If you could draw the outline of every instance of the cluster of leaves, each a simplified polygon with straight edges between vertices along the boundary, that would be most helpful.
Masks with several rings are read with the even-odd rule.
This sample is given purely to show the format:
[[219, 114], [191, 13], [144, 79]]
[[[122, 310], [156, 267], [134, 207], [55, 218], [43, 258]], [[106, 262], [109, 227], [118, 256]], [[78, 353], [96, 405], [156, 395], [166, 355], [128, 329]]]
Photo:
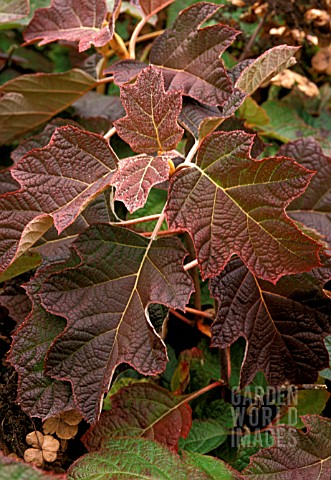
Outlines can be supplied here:
[[[303, 132], [293, 125], [286, 132], [282, 126], [287, 99], [258, 106], [250, 95], [284, 69], [294, 64], [297, 48], [284, 45], [270, 49], [255, 60], [243, 61], [227, 71], [220, 57], [240, 32], [211, 20], [220, 5], [205, 2], [195, 3], [179, 13], [171, 27], [160, 33], [150, 48], [148, 64], [145, 53], [136, 60], [136, 43], [142, 27], [171, 2], [163, 0], [132, 2], [140, 18], [130, 38], [128, 50], [114, 27], [124, 8], [120, 1], [112, 2], [112, 8], [104, 1], [54, 0], [50, 7], [37, 9], [23, 34], [26, 44], [67, 41], [81, 52], [91, 52], [79, 66], [60, 73], [31, 73], [18, 76], [0, 86], [0, 142], [11, 146], [12, 167], [1, 171], [0, 221], [0, 281], [5, 283], [0, 301], [18, 321], [9, 358], [19, 375], [18, 401], [29, 414], [45, 420], [75, 409], [92, 425], [83, 439], [89, 453], [71, 466], [67, 478], [93, 478], [95, 472], [113, 479], [124, 471], [133, 478], [169, 478], [175, 471], [178, 478], [221, 479], [290, 478], [330, 478], [330, 421], [317, 415], [303, 416], [306, 434], [289, 425], [276, 400], [273, 404], [279, 414], [268, 432], [252, 447], [252, 435], [240, 435], [232, 457], [228, 450], [236, 428], [247, 426], [247, 419], [238, 419], [232, 405], [238, 397], [255, 407], [247, 392], [270, 386], [283, 393], [288, 386], [316, 382], [319, 373], [330, 379], [330, 362], [324, 339], [331, 333], [329, 292], [323, 288], [331, 277], [331, 260], [327, 253], [331, 243], [330, 180], [331, 173], [330, 144], [319, 123], [312, 126], [307, 116], [301, 121], [307, 128]], [[181, 352], [178, 358], [166, 341], [169, 312], [182, 317], [193, 298], [196, 316], [202, 315], [200, 284], [208, 285], [207, 303], [216, 304], [215, 322], [204, 330], [211, 338], [211, 351], [206, 340]], [[9, 1], [0, 7], [2, 21], [17, 21], [26, 15], [26, 2]], [[300, 414], [321, 413], [329, 396], [322, 390], [317, 406], [307, 391], [298, 407]], [[6, 289], [11, 279], [30, 271], [25, 294], [13, 299]], [[1, 459], [0, 468], [8, 477], [27, 467], [8, 459]], [[247, 128], [253, 127], [275, 142], [268, 147]], [[44, 474], [31, 469], [30, 478], [44, 478]], [[121, 363], [134, 368], [119, 374]], [[108, 59], [117, 53], [119, 60], [108, 66]], [[286, 142], [279, 150], [275, 141]], [[103, 92], [109, 83], [114, 90]], [[51, 119], [66, 110], [62, 118]], [[152, 228], [143, 226], [155, 220]]]

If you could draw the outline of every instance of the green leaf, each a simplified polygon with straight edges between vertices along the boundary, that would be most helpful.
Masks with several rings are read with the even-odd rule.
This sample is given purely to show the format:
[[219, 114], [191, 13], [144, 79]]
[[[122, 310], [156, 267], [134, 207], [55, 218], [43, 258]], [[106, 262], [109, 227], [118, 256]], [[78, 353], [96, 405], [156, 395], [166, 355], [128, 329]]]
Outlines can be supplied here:
[[187, 452], [181, 457], [159, 444], [150, 440], [139, 438], [114, 438], [107, 448], [97, 452], [88, 454], [82, 457], [71, 466], [68, 472], [68, 480], [110, 480], [131, 479], [172, 480], [176, 477], [176, 480], [233, 480], [240, 477], [222, 462], [213, 458]]
[[65, 475], [54, 475], [53, 473], [45, 472], [33, 466], [18, 460], [7, 457], [0, 453], [0, 476], [1, 480], [66, 480]]
[[42, 263], [42, 259], [39, 253], [34, 251], [28, 251], [24, 253], [13, 262], [6, 271], [0, 274], [0, 283], [8, 280], [37, 267]]
[[238, 88], [250, 95], [261, 85], [265, 84], [284, 69], [293, 65], [297, 62], [293, 56], [299, 47], [296, 47], [284, 45], [279, 45], [268, 50], [261, 55], [246, 67], [241, 73], [235, 85]]
[[183, 458], [193, 466], [197, 467], [201, 472], [201, 477], [197, 477], [203, 479], [202, 472], [206, 473], [208, 479], [213, 480], [234, 480], [240, 478], [238, 474], [230, 467], [220, 460], [213, 457], [191, 452], [185, 452]]
[[313, 389], [309, 390], [297, 390], [291, 397], [292, 402], [288, 407], [287, 412], [281, 417], [277, 423], [277, 425], [283, 424], [292, 426], [296, 428], [304, 428], [304, 424], [300, 417], [307, 414], [320, 414], [324, 409], [326, 404], [330, 397], [330, 393], [325, 389]]
[[[161, 213], [167, 199], [167, 191], [157, 188], [152, 188], [149, 194], [146, 204], [141, 208], [132, 213], [127, 215], [128, 220], [156, 214]], [[134, 227], [138, 231], [153, 231], [157, 221], [147, 222], [149, 223], [138, 224]], [[161, 230], [167, 229], [167, 225], [164, 221]]]
[[179, 441], [179, 447], [185, 450], [205, 454], [216, 448], [226, 440], [229, 432], [219, 421], [211, 419], [203, 420], [196, 419], [192, 421], [192, 426], [188, 435], [185, 439], [181, 438]]
[[116, 394], [109, 398], [111, 406], [110, 410], [102, 413], [99, 419], [84, 436], [83, 441], [89, 451], [95, 451], [112, 443], [114, 437], [143, 437], [152, 439], [164, 444], [171, 450], [177, 451], [179, 438], [188, 436], [191, 425], [191, 409], [187, 402], [186, 397], [174, 395], [156, 384], [146, 383], [135, 383], [119, 390]]

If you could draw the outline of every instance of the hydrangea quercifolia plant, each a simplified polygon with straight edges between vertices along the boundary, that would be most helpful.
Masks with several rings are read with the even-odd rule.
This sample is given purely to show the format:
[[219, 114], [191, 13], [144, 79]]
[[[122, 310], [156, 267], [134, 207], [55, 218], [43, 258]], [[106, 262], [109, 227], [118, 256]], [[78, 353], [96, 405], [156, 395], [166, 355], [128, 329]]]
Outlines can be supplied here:
[[[324, 339], [330, 332], [330, 294], [322, 289], [331, 276], [331, 266], [325, 241], [330, 239], [330, 191], [323, 180], [329, 175], [331, 161], [312, 138], [304, 138], [281, 147], [278, 156], [264, 158], [256, 136], [239, 127], [228, 131], [224, 126], [248, 96], [282, 70], [294, 64], [295, 47], [277, 46], [253, 61], [245, 61], [227, 71], [220, 56], [240, 33], [227, 25], [207, 23], [220, 6], [202, 1], [182, 10], [172, 27], [160, 34], [151, 47], [148, 64], [135, 58], [137, 40], [143, 25], [172, 1], [135, 2], [142, 16], [131, 37], [128, 50], [114, 28], [122, 4], [116, 0], [110, 12], [105, 1], [53, 0], [51, 7], [38, 9], [24, 32], [25, 42], [43, 45], [60, 40], [75, 42], [80, 52], [94, 45], [104, 60], [93, 75], [82, 67], [59, 73], [26, 74], [6, 82], [1, 88], [0, 137], [2, 144], [20, 140], [11, 169], [1, 171], [0, 224], [1, 239], [0, 254], [1, 282], [30, 271], [34, 273], [24, 287], [33, 307], [14, 335], [9, 360], [19, 374], [18, 400], [27, 413], [44, 420], [65, 411], [77, 410], [92, 426], [83, 439], [90, 453], [71, 467], [68, 478], [89, 478], [89, 469], [100, 468], [113, 479], [116, 470], [125, 468], [124, 450], [131, 449], [142, 461], [130, 466], [133, 479], [154, 457], [150, 478], [164, 478], [174, 467], [181, 478], [262, 478], [269, 457], [276, 480], [282, 453], [277, 445], [259, 454], [241, 475], [220, 460], [200, 455], [221, 446], [234, 422], [221, 426], [216, 419], [193, 419], [189, 402], [202, 394], [230, 384], [233, 344], [243, 336], [247, 345], [239, 367], [238, 384], [242, 390], [262, 371], [271, 388], [316, 381], [319, 372], [330, 365]], [[151, 381], [125, 385], [110, 397], [111, 410], [100, 414], [117, 367], [125, 362], [141, 375], [159, 378], [170, 364], [164, 334], [153, 323], [152, 305], [160, 304], [181, 317], [180, 311], [204, 312], [188, 307], [193, 291], [199, 289], [199, 272], [219, 308], [210, 330], [211, 345], [221, 349], [221, 356], [227, 360], [227, 375], [208, 372], [208, 352], [195, 351], [179, 364], [172, 380], [175, 393]], [[328, 420], [306, 416], [307, 434], [295, 433], [297, 453], [302, 449], [307, 453], [297, 465], [281, 464], [284, 470], [311, 471], [310, 436], [322, 445], [330, 432]], [[89, 108], [97, 109], [95, 101], [104, 86], [112, 82], [119, 86], [120, 98], [108, 104], [116, 110], [103, 116], [108, 130], [102, 131], [102, 123], [89, 118]], [[163, 211], [140, 217], [118, 218], [146, 206], [154, 191], [166, 193]], [[43, 125], [72, 104], [87, 122], [59, 120]], [[206, 382], [199, 391], [181, 396], [190, 381], [190, 367]], [[330, 472], [330, 452], [317, 458], [324, 479]], [[106, 68], [110, 51], [119, 55], [119, 61]], [[156, 220], [154, 228], [141, 231], [136, 227]], [[44, 130], [23, 140], [24, 135], [44, 125]], [[7, 459], [0, 468], [17, 468]], [[161, 468], [164, 476], [154, 477], [152, 470]], [[126, 154], [111, 141], [116, 132], [119, 144]], [[183, 156], [183, 137], [190, 147]], [[290, 446], [290, 437], [285, 429], [285, 445]], [[176, 452], [184, 438], [181, 458]], [[6, 294], [0, 300], [6, 306]]]

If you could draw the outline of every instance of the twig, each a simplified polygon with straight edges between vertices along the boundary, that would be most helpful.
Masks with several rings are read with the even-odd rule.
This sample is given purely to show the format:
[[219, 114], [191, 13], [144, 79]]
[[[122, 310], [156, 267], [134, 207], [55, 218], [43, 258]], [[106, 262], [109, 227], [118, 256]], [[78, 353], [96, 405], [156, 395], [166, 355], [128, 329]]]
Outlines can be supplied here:
[[185, 264], [183, 268], [184, 268], [185, 272], [186, 271], [197, 266], [198, 264], [198, 260], [196, 259], [192, 261], [187, 264]]
[[258, 25], [254, 32], [247, 43], [241, 55], [240, 56], [238, 61], [240, 62], [248, 57], [252, 46], [257, 36], [260, 32], [264, 24], [267, 17], [266, 13], [260, 20]]
[[151, 215], [142, 217], [135, 219], [127, 220], [119, 222], [110, 222], [111, 225], [116, 225], [120, 226], [133, 225], [141, 223], [153, 221], [157, 220], [160, 216], [160, 214], [153, 214], [155, 215]]
[[110, 138], [116, 133], [116, 129], [115, 127], [111, 127], [108, 131], [104, 136], [104, 138], [108, 140]]
[[114, 77], [112, 76], [108, 77], [106, 77], [102, 78], [97, 81], [97, 85], [101, 84], [110, 83], [114, 81]]
[[[184, 233], [184, 230], [183, 230], [179, 228], [177, 229], [163, 230], [158, 232], [157, 234], [158, 236], [162, 236], [180, 234]], [[140, 233], [142, 236], [147, 237], [147, 238], [152, 236], [152, 232], [138, 232], [136, 233]]]
[[185, 311], [191, 313], [195, 314], [199, 316], [213, 320], [214, 318], [215, 317], [211, 314], [207, 312], [193, 308], [189, 307], [185, 307]]
[[197, 139], [194, 144], [188, 154], [183, 164], [186, 165], [186, 164], [190, 164], [192, 160], [198, 149], [199, 145], [199, 141]]
[[171, 313], [185, 323], [191, 326], [192, 327], [194, 327], [194, 323], [195, 322], [191, 321], [181, 314], [175, 310], [171, 308], [169, 310], [170, 314]]

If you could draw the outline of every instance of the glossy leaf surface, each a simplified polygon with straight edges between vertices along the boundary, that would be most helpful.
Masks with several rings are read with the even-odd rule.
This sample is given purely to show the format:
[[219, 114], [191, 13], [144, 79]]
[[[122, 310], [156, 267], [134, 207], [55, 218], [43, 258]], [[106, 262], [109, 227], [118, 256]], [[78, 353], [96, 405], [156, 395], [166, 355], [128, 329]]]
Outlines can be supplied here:
[[73, 42], [79, 41], [79, 51], [87, 50], [92, 44], [97, 47], [101, 47], [108, 43], [114, 33], [110, 30], [109, 25], [103, 26], [103, 23], [106, 18], [107, 8], [105, 0], [95, 0], [92, 2], [88, 0], [53, 0], [50, 8], [40, 8], [36, 10], [30, 23], [24, 33], [24, 39], [29, 43], [40, 40], [39, 45], [44, 45], [59, 40], [65, 40]]
[[231, 260], [221, 275], [212, 279], [210, 283], [211, 294], [220, 301], [220, 308], [212, 328], [212, 345], [224, 348], [230, 345], [241, 336], [244, 336], [248, 343], [241, 372], [240, 385], [244, 386], [251, 382], [258, 371], [263, 371], [270, 385], [280, 385], [287, 381], [294, 384], [312, 382], [316, 380], [318, 371], [328, 365], [328, 356], [322, 338], [331, 332], [331, 300], [323, 293], [323, 286], [331, 277], [330, 258], [325, 259], [326, 266], [315, 269], [310, 272], [294, 276], [284, 276], [276, 285], [257, 279], [238, 258]]
[[64, 333], [60, 335], [48, 354], [47, 372], [56, 378], [69, 380], [72, 384], [77, 405], [84, 416], [91, 422], [97, 419], [103, 394], [107, 390], [116, 366], [122, 362], [128, 363], [141, 373], [154, 375], [165, 368], [166, 354], [163, 342], [156, 334], [146, 315], [146, 309], [149, 303], [161, 303], [174, 308], [184, 308], [192, 290], [192, 282], [190, 277], [181, 266], [186, 253], [178, 239], [163, 239], [153, 242], [125, 229], [108, 225], [95, 225], [86, 230], [75, 243], [75, 247], [82, 261], [81, 265], [74, 269], [69, 269], [58, 275], [54, 275], [45, 283], [41, 292], [42, 303], [49, 312], [66, 317], [69, 322]]
[[313, 174], [290, 159], [273, 157], [257, 161], [251, 158], [250, 153], [254, 137], [241, 131], [228, 132], [218, 132], [207, 136], [198, 151], [196, 166], [180, 171], [172, 177], [166, 213], [170, 228], [183, 228], [189, 232], [195, 245], [197, 257], [203, 278], [211, 277], [219, 274], [233, 254], [237, 253], [253, 273], [262, 278], [275, 282], [283, 275], [305, 271], [319, 265], [318, 252], [320, 247], [317, 243], [302, 233], [286, 215], [285, 208], [292, 200], [303, 192]]
[[161, 72], [153, 67], [148, 67], [140, 73], [134, 85], [123, 85], [121, 88], [121, 99], [127, 113], [127, 117], [117, 120], [114, 124], [118, 133], [131, 147], [135, 151], [139, 153], [163, 151], [174, 149], [181, 138], [184, 130], [177, 125], [177, 118], [180, 112], [182, 104], [180, 92], [169, 92], [165, 93], [163, 77]]
[[68, 126], [57, 129], [47, 147], [33, 150], [24, 156], [22, 160], [12, 169], [12, 175], [22, 186], [21, 190], [6, 194], [0, 198], [1, 211], [0, 215], [3, 240], [0, 249], [2, 262], [1, 269], [7, 268], [14, 259], [25, 251], [39, 239], [51, 226], [53, 222], [59, 234], [72, 223], [79, 214], [94, 197], [107, 187], [116, 168], [116, 157], [103, 137]]
[[130, 386], [121, 388], [119, 392], [110, 397], [111, 407], [109, 411], [102, 413], [98, 422], [84, 435], [84, 443], [89, 451], [95, 451], [112, 443], [112, 437], [132, 436], [149, 438], [165, 445], [172, 450], [177, 451], [179, 437], [186, 437], [189, 432], [192, 421], [190, 408], [184, 397], [175, 396], [169, 391], [151, 383], [137, 383]]

